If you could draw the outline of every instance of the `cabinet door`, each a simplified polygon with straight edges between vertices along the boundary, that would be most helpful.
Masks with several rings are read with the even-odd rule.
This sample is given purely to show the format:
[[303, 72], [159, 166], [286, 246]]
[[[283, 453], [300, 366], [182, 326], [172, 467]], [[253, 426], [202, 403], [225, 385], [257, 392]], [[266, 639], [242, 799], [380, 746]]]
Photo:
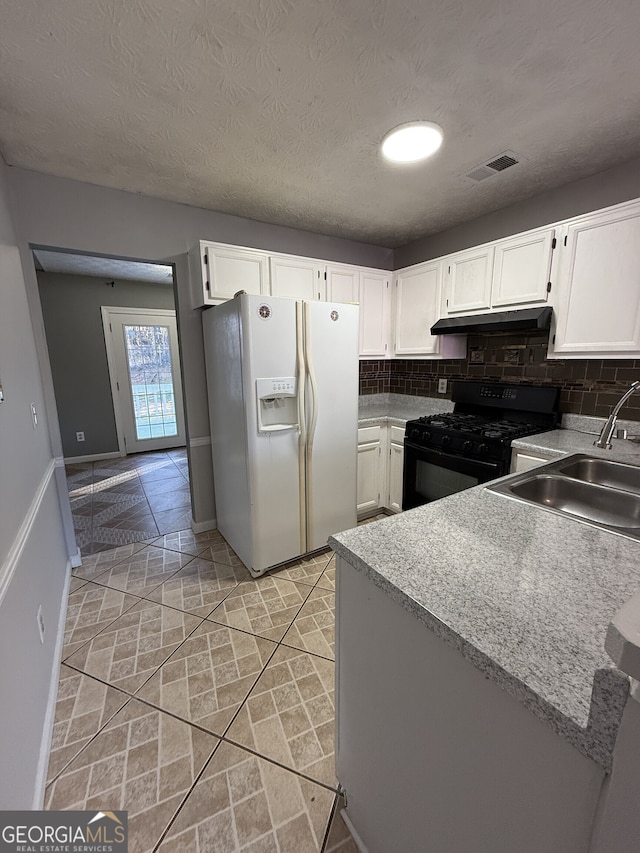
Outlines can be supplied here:
[[449, 314], [454, 313], [488, 309], [490, 305], [491, 285], [494, 250], [492, 246], [473, 249], [448, 257], [444, 261], [447, 267], [446, 309]]
[[252, 294], [268, 293], [268, 268], [266, 255], [241, 249], [225, 248], [215, 245], [203, 244], [203, 271], [206, 302], [213, 300], [218, 301], [231, 299], [240, 289]]
[[395, 355], [437, 354], [439, 347], [439, 337], [430, 334], [430, 328], [440, 316], [442, 277], [442, 268], [440, 262], [412, 267], [398, 274], [395, 286], [395, 324], [394, 351]]
[[542, 303], [547, 301], [553, 242], [555, 233], [551, 228], [544, 231], [533, 233], [509, 240], [502, 241], [495, 246], [495, 255], [491, 297], [492, 307]]
[[400, 512], [402, 508], [403, 474], [404, 438], [404, 432], [401, 428], [391, 425], [390, 430], [389, 459], [389, 481], [388, 500], [387, 504], [388, 508], [396, 512]]
[[545, 462], [550, 461], [551, 457], [542, 454], [538, 455], [513, 449], [512, 453], [510, 473], [517, 473], [527, 471]]
[[315, 261], [302, 258], [292, 258], [270, 257], [271, 295], [303, 299], [312, 301], [324, 298], [324, 281], [321, 277], [321, 266]]
[[380, 274], [363, 271], [361, 275], [359, 300], [360, 306], [360, 356], [364, 358], [383, 357], [388, 355], [390, 327], [390, 302], [389, 273]]
[[552, 354], [615, 355], [619, 353], [640, 353], [640, 204], [591, 216], [567, 226], [566, 238], [559, 247], [560, 254], [555, 341], [552, 345]]
[[380, 507], [382, 473], [381, 438], [381, 426], [361, 428], [358, 431], [357, 500], [357, 509], [358, 515]]
[[331, 266], [327, 266], [326, 271], [326, 297], [329, 302], [351, 303], [359, 301], [359, 285], [360, 271], [356, 268]]

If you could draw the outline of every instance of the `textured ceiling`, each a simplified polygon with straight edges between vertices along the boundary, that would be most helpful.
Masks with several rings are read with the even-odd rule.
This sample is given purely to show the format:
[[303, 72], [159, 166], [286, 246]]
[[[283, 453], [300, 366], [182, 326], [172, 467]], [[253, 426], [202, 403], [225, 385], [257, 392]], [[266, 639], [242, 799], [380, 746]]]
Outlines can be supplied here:
[[153, 263], [132, 261], [73, 253], [68, 253], [51, 250], [34, 249], [33, 254], [41, 270], [47, 272], [89, 276], [94, 277], [118, 279], [160, 284], [173, 284], [173, 270], [171, 266]]
[[[393, 247], [640, 155], [640, 2], [631, 0], [249, 0], [0, 0], [0, 150], [9, 164], [248, 217]], [[417, 166], [390, 166], [381, 160], [378, 143], [389, 128], [415, 118], [434, 120], [445, 129], [445, 145], [431, 161]], [[465, 171], [507, 149], [517, 152], [524, 162], [478, 185], [463, 176]]]

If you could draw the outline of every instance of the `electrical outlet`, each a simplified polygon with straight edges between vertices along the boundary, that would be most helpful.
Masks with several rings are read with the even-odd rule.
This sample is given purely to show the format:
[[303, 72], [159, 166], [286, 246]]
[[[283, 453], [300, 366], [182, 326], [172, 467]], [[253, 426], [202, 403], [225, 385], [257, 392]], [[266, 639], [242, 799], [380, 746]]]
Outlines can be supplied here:
[[45, 625], [43, 613], [42, 609], [42, 605], [40, 604], [37, 611], [37, 622], [40, 639], [41, 644], [44, 644], [45, 630]]
[[76, 434], [76, 441], [79, 442], [84, 442], [85, 440], [85, 435], [84, 431], [77, 431]]
[[439, 379], [438, 382], [438, 393], [443, 394], [447, 392], [447, 379]]

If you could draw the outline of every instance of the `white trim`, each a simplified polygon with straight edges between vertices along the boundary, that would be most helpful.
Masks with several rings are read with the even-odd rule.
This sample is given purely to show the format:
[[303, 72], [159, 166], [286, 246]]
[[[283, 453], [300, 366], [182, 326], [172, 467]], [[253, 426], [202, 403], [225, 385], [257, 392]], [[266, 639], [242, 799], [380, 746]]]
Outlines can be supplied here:
[[82, 560], [80, 548], [78, 548], [75, 554], [70, 556], [70, 564], [72, 568], [79, 568], [82, 564]]
[[188, 443], [191, 448], [193, 447], [206, 446], [211, 444], [211, 436], [204, 436], [202, 437], [189, 438]]
[[4, 562], [0, 568], [0, 603], [2, 602], [11, 582], [40, 508], [46, 491], [53, 475], [56, 465], [53, 457], [48, 464], [44, 474], [40, 482], [27, 512]]
[[32, 809], [39, 810], [43, 808], [47, 778], [47, 773], [54, 728], [55, 716], [61, 661], [62, 657], [71, 577], [71, 562], [67, 562], [66, 579], [63, 591], [59, 617], [50, 684], [41, 742], [40, 752], [36, 776]]
[[101, 313], [106, 351], [111, 394], [114, 411], [119, 453], [122, 456], [126, 455], [126, 449], [124, 443], [123, 418], [120, 408], [119, 395], [117, 385], [115, 355], [113, 344], [112, 335], [107, 331], [110, 327], [109, 315], [111, 311], [117, 312], [116, 307], [101, 306]]
[[368, 853], [368, 850], [362, 841], [358, 833], [355, 829], [345, 809], [341, 809], [340, 815], [344, 821], [349, 831], [356, 846], [361, 853]]
[[103, 453], [69, 457], [64, 457], [63, 461], [63, 465], [97, 461], [123, 457], [126, 454], [115, 451], [113, 452]]
[[217, 520], [213, 519], [208, 521], [196, 522], [192, 519], [191, 523], [191, 527], [194, 533], [201, 533], [217, 529]]

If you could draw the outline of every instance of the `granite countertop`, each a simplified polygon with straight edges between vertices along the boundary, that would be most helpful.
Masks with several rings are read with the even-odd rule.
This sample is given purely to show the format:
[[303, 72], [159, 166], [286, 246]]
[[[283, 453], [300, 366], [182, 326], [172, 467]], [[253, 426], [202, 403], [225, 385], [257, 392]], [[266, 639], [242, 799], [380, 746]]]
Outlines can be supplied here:
[[363, 395], [359, 397], [359, 426], [365, 426], [386, 423], [404, 427], [406, 421], [420, 416], [452, 411], [454, 405], [451, 400], [444, 398], [421, 397], [390, 393]]
[[621, 461], [628, 461], [635, 464], [640, 464], [640, 444], [629, 440], [613, 439], [613, 447], [611, 451], [594, 447], [594, 441], [599, 433], [584, 432], [571, 428], [563, 428], [514, 440], [511, 445], [513, 449], [534, 452], [541, 452], [551, 457], [559, 457], [569, 453], [582, 453], [617, 459]]
[[[620, 607], [640, 589], [640, 543], [489, 492], [481, 485], [416, 509], [336, 535], [328, 540], [336, 552], [427, 626], [587, 756], [609, 771], [614, 743], [629, 688], [629, 678], [615, 667], [603, 647], [608, 625]], [[546, 448], [551, 452], [577, 452], [576, 442], [589, 441], [588, 449], [608, 458], [634, 457], [640, 465], [640, 445], [618, 441], [613, 451], [599, 451], [592, 445], [593, 435], [584, 438], [573, 430], [559, 430], [523, 440], [529, 450]]]

